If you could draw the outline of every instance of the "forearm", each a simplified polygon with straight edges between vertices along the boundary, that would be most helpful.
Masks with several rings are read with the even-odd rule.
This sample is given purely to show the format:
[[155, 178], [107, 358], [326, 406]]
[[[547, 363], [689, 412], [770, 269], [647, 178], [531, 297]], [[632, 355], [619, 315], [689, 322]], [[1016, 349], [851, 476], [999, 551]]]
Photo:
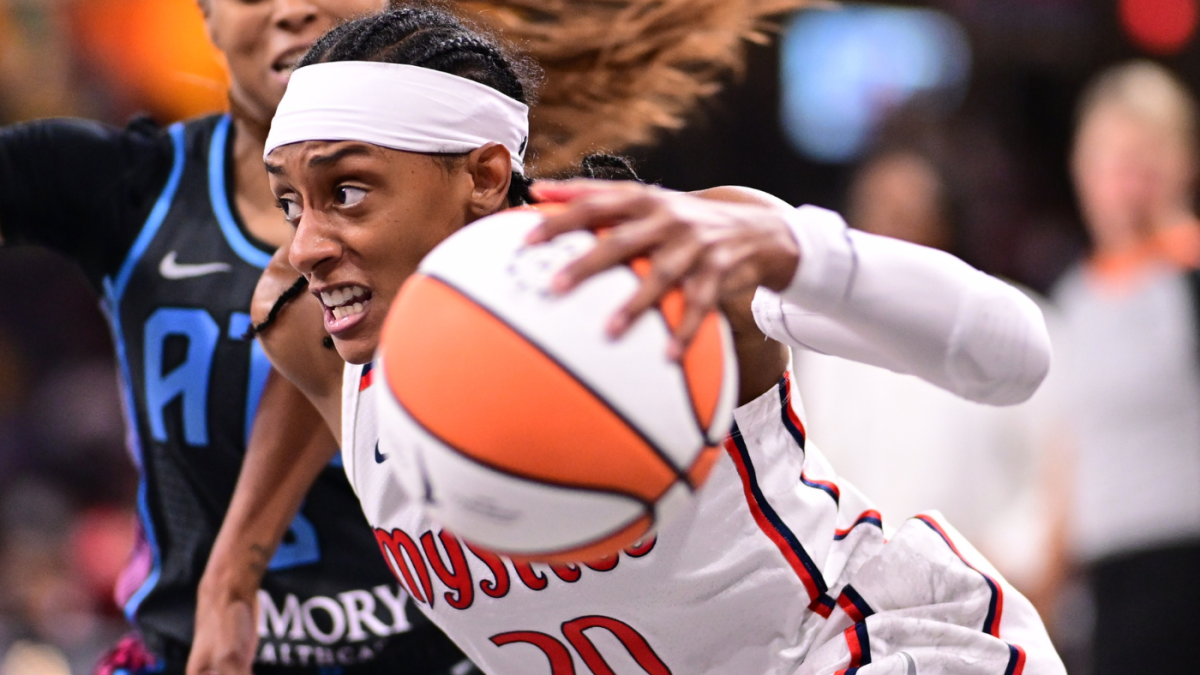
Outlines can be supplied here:
[[211, 554], [201, 584], [201, 597], [252, 601], [274, 553], [317, 477], [337, 452], [337, 445], [325, 422], [304, 396], [286, 379], [272, 371], [264, 391], [234, 495]]
[[1024, 401], [1036, 390], [1049, 368], [1050, 346], [1044, 322], [1035, 304], [1013, 287], [976, 270], [948, 254], [912, 244], [846, 229], [838, 215], [807, 206], [794, 214], [793, 227], [801, 246], [801, 265], [791, 285], [779, 294], [760, 289], [754, 304], [755, 319], [767, 335], [792, 345], [853, 359], [919, 377], [969, 400], [1000, 405]]

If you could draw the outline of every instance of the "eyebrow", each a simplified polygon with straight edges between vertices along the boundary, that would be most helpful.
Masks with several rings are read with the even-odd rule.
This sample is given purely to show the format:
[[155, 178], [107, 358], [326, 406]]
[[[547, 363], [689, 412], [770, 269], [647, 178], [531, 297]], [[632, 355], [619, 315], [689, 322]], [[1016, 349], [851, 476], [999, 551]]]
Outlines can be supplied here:
[[272, 164], [268, 162], [264, 162], [266, 171], [270, 174], [279, 175], [283, 173], [283, 167], [279, 165]]
[[370, 151], [366, 145], [351, 145], [342, 148], [328, 155], [315, 155], [311, 157], [308, 162], [309, 168], [313, 168], [333, 164], [347, 156], [358, 155], [369, 155]]

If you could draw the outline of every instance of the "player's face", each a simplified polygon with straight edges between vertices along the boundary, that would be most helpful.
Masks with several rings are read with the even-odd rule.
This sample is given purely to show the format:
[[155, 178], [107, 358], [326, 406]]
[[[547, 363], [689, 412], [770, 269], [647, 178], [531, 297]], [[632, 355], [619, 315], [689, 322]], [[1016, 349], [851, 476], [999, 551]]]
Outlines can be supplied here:
[[474, 184], [465, 171], [448, 166], [431, 156], [385, 149], [367, 143], [313, 141], [279, 147], [267, 158], [272, 190], [296, 232], [288, 252], [289, 262], [308, 279], [310, 291], [323, 303], [325, 326], [342, 358], [354, 364], [371, 360], [391, 301], [428, 251], [471, 220], [469, 205]]
[[225, 55], [231, 76], [231, 99], [236, 111], [265, 126], [270, 120], [284, 93], [288, 79], [295, 64], [320, 36], [342, 21], [362, 14], [383, 10], [387, 5], [387, 0], [200, 0], [211, 40]]

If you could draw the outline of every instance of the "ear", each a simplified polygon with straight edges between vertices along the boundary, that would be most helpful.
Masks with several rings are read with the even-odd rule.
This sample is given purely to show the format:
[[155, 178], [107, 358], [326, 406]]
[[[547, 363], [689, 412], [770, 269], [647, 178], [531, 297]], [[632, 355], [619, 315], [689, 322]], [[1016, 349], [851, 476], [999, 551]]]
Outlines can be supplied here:
[[497, 143], [490, 143], [471, 152], [468, 156], [464, 169], [473, 182], [468, 204], [468, 213], [470, 220], [481, 218], [501, 210], [507, 206], [507, 195], [512, 176], [511, 156], [507, 148]]

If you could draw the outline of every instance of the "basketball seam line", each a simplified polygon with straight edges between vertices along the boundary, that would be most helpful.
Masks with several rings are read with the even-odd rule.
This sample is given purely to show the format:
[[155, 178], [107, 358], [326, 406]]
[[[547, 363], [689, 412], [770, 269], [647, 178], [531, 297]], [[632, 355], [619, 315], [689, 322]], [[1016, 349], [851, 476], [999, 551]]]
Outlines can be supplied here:
[[[604, 541], [622, 532], [643, 518], [650, 517], [651, 523], [642, 536], [651, 533], [657, 524], [656, 514], [652, 511], [648, 513], [644, 512], [614, 529], [599, 536], [587, 543], [575, 548], [582, 548], [595, 545], [599, 541]], [[518, 553], [501, 551], [484, 546], [484, 549], [496, 554], [513, 559], [527, 559], [531, 556], [536, 556], [540, 553]], [[563, 555], [557, 552], [546, 552], [551, 555]], [[575, 563], [567, 564], [588, 564], [582, 560]]]
[[[706, 449], [713, 446], [708, 430], [704, 428], [691, 388], [691, 382], [686, 369], [680, 361], [677, 367], [687, 394], [689, 406], [696, 429], [706, 445]], [[661, 298], [653, 307], [654, 311], [668, 335], [674, 335], [670, 324], [662, 310], [662, 303]], [[623, 265], [638, 279], [643, 280], [630, 263], [626, 261]], [[689, 490], [695, 492], [689, 480], [684, 482], [689, 486]], [[723, 363], [722, 368], [722, 385], [725, 376]], [[718, 387], [718, 397], [719, 399], [721, 387]], [[686, 349], [685, 354], [681, 359], [686, 357]]]
[[[551, 483], [544, 479], [528, 475], [507, 467], [502, 467], [473, 456], [428, 427], [416, 417], [400, 399], [392, 392], [390, 387], [386, 387], [385, 391], [403, 411], [405, 416], [431, 437], [464, 459], [474, 464], [484, 467], [511, 478], [544, 486], [551, 486], [620, 497], [635, 501], [643, 507], [644, 515], [648, 514], [657, 519], [657, 513], [653, 502], [647, 501], [636, 495], [613, 489], [559, 481]], [[672, 482], [656, 499], [661, 499], [676, 482]]]
[[[478, 298], [436, 274], [422, 272], [425, 276], [444, 284], [472, 302], [483, 311], [490, 315], [520, 337], [559, 368], [580, 386], [588, 392], [632, 431], [668, 466], [678, 481], [683, 483], [689, 490], [693, 491], [685, 471], [680, 470], [672, 458], [655, 443], [643, 433], [641, 429], [624, 415], [603, 395], [592, 387], [571, 369], [530, 336], [490, 309]], [[706, 444], [708, 435], [701, 433], [701, 437]]]

